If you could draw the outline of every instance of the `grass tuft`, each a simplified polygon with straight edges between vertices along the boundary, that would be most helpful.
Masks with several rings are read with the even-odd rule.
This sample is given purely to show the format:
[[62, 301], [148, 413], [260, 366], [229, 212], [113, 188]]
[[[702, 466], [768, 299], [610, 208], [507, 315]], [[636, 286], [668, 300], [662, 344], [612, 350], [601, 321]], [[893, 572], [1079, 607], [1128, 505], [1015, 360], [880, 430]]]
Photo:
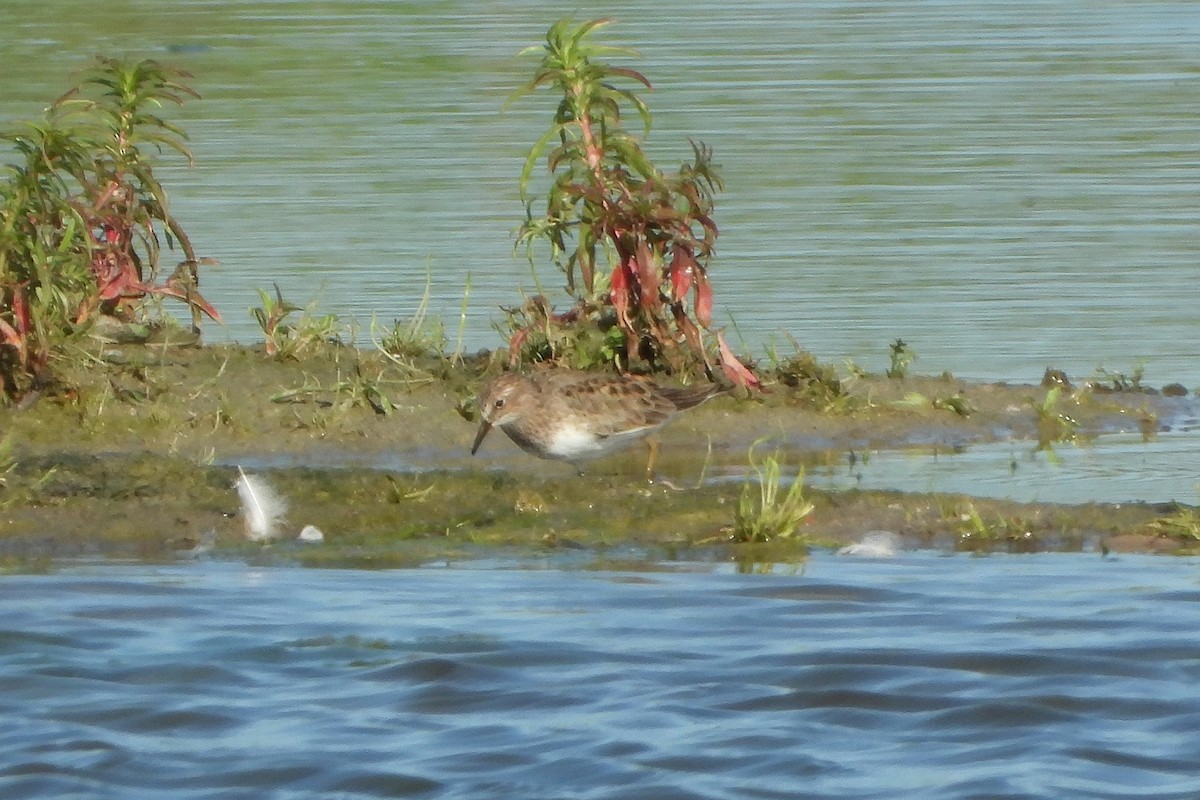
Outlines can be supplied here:
[[731, 538], [737, 543], [764, 543], [792, 538], [815, 507], [804, 497], [804, 473], [801, 468], [787, 490], [783, 491], [778, 449], [760, 462], [756, 460], [755, 449], [759, 442], [749, 448], [748, 460], [753, 476], [748, 475], [739, 498]]

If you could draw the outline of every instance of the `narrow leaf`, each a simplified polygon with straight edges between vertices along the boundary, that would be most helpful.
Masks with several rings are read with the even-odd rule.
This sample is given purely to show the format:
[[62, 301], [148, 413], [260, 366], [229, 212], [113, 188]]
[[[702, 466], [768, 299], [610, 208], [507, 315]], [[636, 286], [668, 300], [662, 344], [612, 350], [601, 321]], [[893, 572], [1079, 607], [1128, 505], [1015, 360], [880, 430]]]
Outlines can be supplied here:
[[756, 375], [738, 359], [729, 348], [725, 340], [722, 332], [717, 332], [716, 337], [717, 338], [722, 370], [728, 379], [737, 385], [749, 388], [760, 388], [760, 382]]
[[657, 310], [660, 304], [659, 295], [659, 276], [652, 251], [644, 238], [639, 238], [637, 243], [636, 256], [636, 262], [638, 267], [637, 278], [640, 291], [640, 304], [643, 310], [648, 311], [653, 319], [657, 319], [660, 315]]
[[607, 73], [611, 75], [617, 75], [629, 78], [642, 84], [648, 89], [653, 89], [652, 85], [646, 77], [641, 73], [632, 69], [616, 66], [607, 65], [606, 68]]
[[694, 269], [696, 265], [694, 258], [688, 249], [677, 245], [673, 250], [672, 262], [669, 270], [672, 286], [672, 297], [676, 302], [683, 301], [693, 285]]
[[519, 188], [522, 199], [527, 199], [528, 183], [538, 158], [550, 141], [560, 132], [562, 126], [554, 125], [544, 133], [530, 150], [527, 156], [519, 178]]
[[713, 296], [711, 286], [704, 271], [697, 266], [693, 271], [693, 276], [696, 290], [694, 308], [697, 319], [703, 327], [709, 328], [712, 323]]
[[630, 294], [632, 282], [632, 274], [627, 262], [623, 261], [614, 268], [610, 280], [610, 298], [617, 314], [618, 323], [623, 330], [633, 334], [633, 326], [629, 316], [630, 300]]

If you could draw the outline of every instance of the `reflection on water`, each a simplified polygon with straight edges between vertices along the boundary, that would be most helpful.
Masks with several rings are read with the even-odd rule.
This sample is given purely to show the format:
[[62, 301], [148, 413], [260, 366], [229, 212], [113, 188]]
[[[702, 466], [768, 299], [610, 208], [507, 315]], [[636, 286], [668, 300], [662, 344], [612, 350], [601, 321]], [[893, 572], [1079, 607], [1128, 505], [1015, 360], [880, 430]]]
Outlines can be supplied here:
[[1195, 505], [1200, 497], [1200, 477], [1194, 460], [1199, 437], [1195, 431], [1161, 436], [1147, 443], [1138, 435], [1109, 435], [1085, 444], [1057, 444], [1050, 450], [1037, 450], [1030, 441], [972, 445], [964, 448], [922, 448], [910, 451], [878, 451], [844, 461], [844, 466], [809, 470], [805, 478], [809, 484], [823, 488], [893, 489], [910, 492], [935, 492], [1010, 499], [1019, 502], [1088, 503], [1177, 502]]
[[1015, 797], [1194, 798], [1199, 761], [1194, 745], [1200, 649], [1193, 632], [1198, 600], [1196, 559], [1045, 556], [970, 558], [904, 553], [889, 562], [816, 556], [800, 575], [764, 575], [432, 569], [366, 573], [203, 563], [171, 568], [103, 566], [0, 579], [0, 681], [0, 792], [4, 797], [177, 798], [456, 797], [718, 798]]
[[[1100, 365], [1127, 372], [1144, 359], [1149, 382], [1199, 384], [1194, 294], [1199, 85], [1194, 58], [1200, 21], [1191, 2], [1136, 3], [1041, 0], [887, 4], [778, 2], [659, 4], [654, 14], [627, 0], [573, 5], [577, 15], [613, 15], [612, 39], [645, 53], [637, 65], [655, 81], [653, 150], [666, 166], [686, 158], [689, 135], [712, 143], [728, 183], [716, 215], [723, 232], [715, 273], [720, 315], [733, 314], [752, 349], [783, 328], [825, 359], [852, 357], [874, 371], [886, 366], [886, 343], [899, 336], [915, 346], [919, 371], [1031, 381], [1050, 365], [1084, 376]], [[466, 274], [474, 276], [467, 346], [497, 344], [490, 326], [497, 305], [514, 303], [516, 283], [531, 285], [527, 264], [512, 257], [512, 232], [524, 214], [514, 185], [523, 155], [553, 113], [549, 96], [500, 109], [532, 65], [513, 58], [518, 49], [538, 42], [563, 6], [538, 0], [515, 3], [239, 2], [132, 0], [97, 16], [91, 3], [8, 0], [0, 38], [0, 72], [21, 77], [0, 85], [0, 116], [32, 117], [94, 52], [164, 57], [192, 71], [205, 99], [178, 112], [193, 141], [199, 167], [165, 171], [177, 212], [201, 252], [224, 262], [208, 274], [204, 293], [225, 311], [230, 325], [210, 337], [253, 341], [258, 333], [246, 309], [276, 280], [289, 298], [367, 322], [375, 312], [386, 322], [414, 311], [430, 271], [434, 309], [456, 320]]]

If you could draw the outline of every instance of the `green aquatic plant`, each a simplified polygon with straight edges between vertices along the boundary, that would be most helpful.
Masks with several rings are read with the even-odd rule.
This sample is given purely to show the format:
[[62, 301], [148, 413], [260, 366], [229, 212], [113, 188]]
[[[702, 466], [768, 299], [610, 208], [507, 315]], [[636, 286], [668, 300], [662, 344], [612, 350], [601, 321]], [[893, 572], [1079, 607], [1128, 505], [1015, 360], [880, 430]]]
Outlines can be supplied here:
[[851, 359], [847, 357], [844, 361], [845, 372], [851, 380], [862, 380], [869, 377], [869, 372], [863, 367]]
[[285, 321], [288, 316], [303, 309], [283, 299], [277, 283], [274, 287], [275, 293], [274, 298], [263, 289], [258, 289], [261, 305], [250, 309], [252, 315], [258, 323], [265, 337], [265, 348], [268, 356], [280, 355], [282, 345], [286, 342], [287, 328]]
[[1200, 509], [1176, 504], [1176, 509], [1174, 513], [1154, 519], [1148, 524], [1148, 528], [1157, 535], [1173, 539], [1190, 540], [1200, 540]]
[[417, 481], [414, 477], [410, 476], [406, 478], [407, 485], [402, 485], [400, 479], [390, 474], [384, 475], [389, 484], [385, 494], [385, 501], [394, 504], [401, 504], [413, 501], [420, 503], [428, 499], [436, 487], [436, 482], [422, 488], [418, 488]]
[[519, 350], [509, 355], [521, 362], [558, 363], [582, 370], [612, 368], [620, 371], [625, 361], [626, 337], [611, 315], [570, 312], [557, 315], [544, 295], [535, 295], [526, 299], [520, 307], [504, 309], [507, 330], [519, 332], [510, 341], [510, 347], [517, 346]]
[[[605, 347], [618, 343], [618, 367], [624, 371], [636, 364], [652, 370], [711, 374], [710, 348], [704, 336], [712, 331], [713, 294], [707, 268], [719, 231], [712, 217], [715, 193], [723, 187], [708, 146], [692, 141], [692, 159], [673, 172], [664, 172], [653, 164], [641, 144], [652, 123], [648, 106], [634, 90], [619, 85], [622, 81], [650, 89], [648, 78], [633, 69], [608, 63], [603, 59], [637, 55], [632, 49], [595, 43], [591, 37], [612, 20], [596, 19], [576, 25], [568, 17], [550, 26], [544, 45], [527, 48], [521, 53], [541, 58], [533, 78], [513, 94], [515, 99], [547, 87], [560, 96], [552, 123], [530, 150], [518, 181], [527, 216], [517, 238], [534, 264], [534, 243], [548, 244], [551, 258], [566, 277], [566, 288], [575, 305], [557, 316], [548, 307], [527, 321], [515, 316], [508, 349], [513, 360], [563, 359], [567, 354], [532, 339], [548, 324], [590, 327], [599, 332]], [[720, 331], [715, 332], [716, 359], [728, 379], [739, 385], [757, 387], [759, 378], [728, 347]], [[551, 179], [543, 214], [534, 214], [531, 188], [535, 166], [543, 156]], [[642, 137], [624, 127], [628, 109], [642, 121]]]
[[956, 529], [959, 539], [959, 546], [968, 548], [989, 547], [999, 544], [1005, 544], [1009, 546], [1027, 546], [1035, 542], [1035, 522], [1019, 516], [1006, 517], [999, 514], [987, 521], [972, 501], [968, 502], [956, 515]]
[[791, 539], [814, 509], [814, 505], [804, 497], [804, 471], [800, 469], [787, 489], [783, 490], [778, 450], [758, 461], [754, 450], [760, 442], [750, 447], [748, 458], [751, 473], [744, 483], [739, 497], [730, 539], [739, 543], [763, 543]]
[[917, 392], [908, 392], [904, 398], [893, 403], [896, 407], [916, 409], [947, 410], [952, 412], [963, 418], [969, 417], [976, 409], [967, 397], [960, 392], [947, 397], [930, 397]]
[[390, 415], [396, 408], [384, 390], [385, 380], [383, 370], [377, 370], [370, 373], [364, 371], [360, 362], [356, 360], [351, 370], [343, 375], [339, 368], [339, 379], [335, 385], [334, 390], [342, 407], [365, 407], [382, 416]]
[[781, 356], [775, 343], [771, 341], [767, 347], [767, 357], [771, 366], [767, 375], [793, 391], [793, 396], [822, 411], [849, 411], [856, 405], [843, 386], [836, 369], [830, 365], [821, 363], [815, 356], [803, 349], [793, 337], [789, 336], [793, 351], [790, 356]]
[[[1035, 413], [1035, 423], [1039, 450], [1050, 449], [1054, 443], [1075, 441], [1080, 424], [1061, 408], [1064, 390], [1062, 386], [1057, 385], [1047, 391], [1041, 402], [1030, 398], [1028, 402]], [[1071, 393], [1067, 391], [1066, 396], [1070, 397]]]
[[[306, 374], [303, 385], [274, 394], [270, 399], [273, 403], [288, 404], [314, 403], [319, 407], [341, 412], [354, 408], [368, 408], [382, 416], [390, 415], [396, 408], [383, 388], [387, 382], [382, 369], [365, 372], [356, 354], [348, 371], [343, 369], [339, 359], [336, 378], [327, 385], [311, 375]], [[324, 423], [314, 419], [313, 424], [319, 427]], [[307, 427], [308, 423], [298, 419], [302, 427]]]
[[949, 410], [961, 417], [965, 418], [970, 416], [977, 409], [962, 392], [957, 392], [949, 397], [933, 398], [933, 408], [940, 410]]
[[[202, 313], [219, 321], [221, 315], [198, 293], [199, 267], [214, 260], [198, 257], [180, 222], [170, 213], [167, 193], [155, 172], [156, 156], [168, 150], [192, 162], [183, 129], [156, 113], [158, 108], [180, 104], [199, 95], [181, 81], [191, 76], [151, 60], [131, 62], [101, 57], [79, 84], [49, 107], [43, 119], [0, 133], [17, 150], [0, 179], [0, 376], [6, 396], [15, 399], [53, 385], [59, 380], [51, 360], [66, 358], [65, 345], [101, 315], [127, 322], [163, 316], [154, 300], [169, 297], [186, 302], [197, 334]], [[171, 248], [178, 245], [184, 257], [168, 278], [161, 280], [162, 240]]]
[[1088, 387], [1094, 390], [1112, 392], [1142, 392], [1146, 390], [1142, 383], [1145, 373], [1145, 365], [1140, 363], [1135, 365], [1130, 375], [1120, 372], [1110, 371], [1099, 365], [1094, 373], [1087, 383]]
[[445, 325], [441, 319], [429, 313], [431, 293], [431, 277], [427, 277], [425, 288], [414, 312], [406, 319], [395, 319], [390, 328], [385, 328], [372, 318], [369, 335], [375, 348], [403, 374], [407, 383], [427, 382], [437, 377], [444, 378], [454, 374], [454, 368], [464, 366], [463, 353], [471, 279], [468, 275], [463, 292], [455, 349], [447, 355], [446, 348], [448, 342]]
[[456, 365], [462, 365], [468, 318], [469, 297], [471, 292], [472, 280], [471, 274], [468, 272], [464, 283], [462, 300], [460, 308], [459, 319], [455, 348], [450, 357], [450, 363]]
[[425, 289], [412, 316], [405, 320], [395, 320], [391, 328], [377, 332], [373, 321], [372, 328], [372, 338], [376, 340], [378, 348], [392, 360], [402, 359], [439, 358], [444, 357], [447, 340], [444, 324], [441, 319], [429, 316], [429, 305], [431, 294], [431, 276], [427, 275]]
[[[297, 360], [306, 355], [310, 355], [328, 345], [341, 345], [339, 318], [333, 314], [320, 315], [315, 312], [316, 300], [305, 306], [298, 306], [284, 299], [276, 283], [274, 298], [264, 290], [258, 289], [261, 305], [249, 310], [264, 333], [265, 355], [283, 360]], [[297, 312], [301, 315], [293, 322], [288, 323], [288, 317]]]
[[890, 355], [890, 365], [886, 372], [887, 377], [893, 379], [902, 379], [906, 377], [911, 366], [917, 359], [917, 355], [908, 344], [898, 337], [889, 347]]

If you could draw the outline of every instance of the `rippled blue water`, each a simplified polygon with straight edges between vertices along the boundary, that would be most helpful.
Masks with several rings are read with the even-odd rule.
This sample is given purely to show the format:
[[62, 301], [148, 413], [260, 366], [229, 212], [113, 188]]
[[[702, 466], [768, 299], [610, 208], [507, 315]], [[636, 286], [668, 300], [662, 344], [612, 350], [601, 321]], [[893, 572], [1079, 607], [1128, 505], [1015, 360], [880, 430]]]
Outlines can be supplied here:
[[202, 563], [183, 566], [100, 566], [0, 579], [0, 796], [7, 798], [706, 798], [1195, 798], [1200, 792], [1200, 752], [1196, 747], [1200, 642], [1194, 634], [1200, 591], [1200, 560], [1067, 555], [975, 558], [906, 553], [888, 562], [817, 556], [798, 574], [740, 575], [729, 572], [626, 573], [444, 568], [364, 573]]

